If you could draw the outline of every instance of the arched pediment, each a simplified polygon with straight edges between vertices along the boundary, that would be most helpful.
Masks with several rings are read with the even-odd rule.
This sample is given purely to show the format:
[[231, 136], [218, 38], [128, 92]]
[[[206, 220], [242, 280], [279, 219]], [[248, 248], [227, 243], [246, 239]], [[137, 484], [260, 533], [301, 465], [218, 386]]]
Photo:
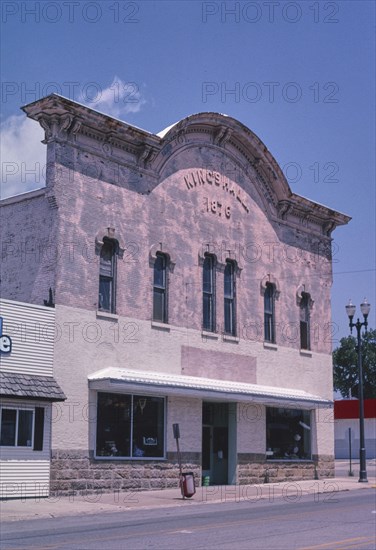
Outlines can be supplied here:
[[153, 169], [159, 174], [158, 182], [163, 181], [165, 175], [176, 167], [178, 157], [182, 156], [192, 148], [200, 147], [219, 152], [229, 160], [242, 174], [241, 181], [237, 182], [246, 192], [250, 193], [251, 189], [246, 187], [252, 185], [262, 201], [265, 210], [271, 214], [278, 215], [280, 201], [287, 200], [293, 195], [282, 171], [274, 158], [260, 139], [249, 129], [234, 118], [218, 113], [199, 113], [188, 117], [173, 125], [157, 135], [161, 140], [159, 153], [154, 158], [152, 163]]

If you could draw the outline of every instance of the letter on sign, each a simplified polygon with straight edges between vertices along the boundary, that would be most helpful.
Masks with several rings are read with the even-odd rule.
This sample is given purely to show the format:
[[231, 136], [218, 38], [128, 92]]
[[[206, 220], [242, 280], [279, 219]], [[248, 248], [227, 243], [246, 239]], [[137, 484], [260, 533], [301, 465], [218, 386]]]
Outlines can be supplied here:
[[7, 354], [11, 353], [12, 346], [12, 342], [10, 337], [6, 335], [3, 335], [2, 329], [3, 325], [3, 320], [1, 316], [0, 319], [0, 353]]

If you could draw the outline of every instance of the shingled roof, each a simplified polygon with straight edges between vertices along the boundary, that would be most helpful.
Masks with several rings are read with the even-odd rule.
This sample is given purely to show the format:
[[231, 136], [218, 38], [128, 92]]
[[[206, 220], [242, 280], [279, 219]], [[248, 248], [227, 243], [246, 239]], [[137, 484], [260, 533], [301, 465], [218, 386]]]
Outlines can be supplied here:
[[14, 373], [0, 372], [0, 397], [25, 398], [31, 398], [48, 401], [64, 401], [66, 397], [62, 390], [53, 377], [44, 376], [19, 374]]

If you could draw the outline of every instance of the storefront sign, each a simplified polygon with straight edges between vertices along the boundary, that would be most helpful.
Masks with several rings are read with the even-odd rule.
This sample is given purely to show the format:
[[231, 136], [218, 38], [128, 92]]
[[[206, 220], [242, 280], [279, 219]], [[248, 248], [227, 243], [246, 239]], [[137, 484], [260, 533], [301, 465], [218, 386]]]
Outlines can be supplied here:
[[7, 354], [11, 353], [12, 347], [12, 341], [10, 337], [6, 335], [4, 335], [2, 331], [3, 327], [3, 319], [4, 318], [0, 317], [0, 353]]

